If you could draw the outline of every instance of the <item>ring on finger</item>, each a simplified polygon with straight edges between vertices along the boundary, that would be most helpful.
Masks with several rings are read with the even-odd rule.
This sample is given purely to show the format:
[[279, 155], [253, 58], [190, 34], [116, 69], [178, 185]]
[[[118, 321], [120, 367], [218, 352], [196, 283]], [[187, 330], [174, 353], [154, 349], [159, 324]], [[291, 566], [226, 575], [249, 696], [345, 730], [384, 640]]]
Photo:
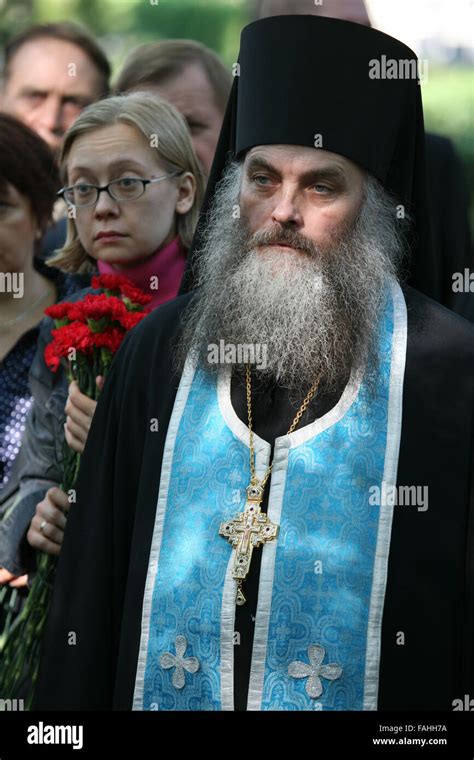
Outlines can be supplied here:
[[41, 531], [44, 535], [44, 529], [47, 524], [47, 521], [45, 520], [43, 520], [40, 525], [39, 527], [40, 533]]

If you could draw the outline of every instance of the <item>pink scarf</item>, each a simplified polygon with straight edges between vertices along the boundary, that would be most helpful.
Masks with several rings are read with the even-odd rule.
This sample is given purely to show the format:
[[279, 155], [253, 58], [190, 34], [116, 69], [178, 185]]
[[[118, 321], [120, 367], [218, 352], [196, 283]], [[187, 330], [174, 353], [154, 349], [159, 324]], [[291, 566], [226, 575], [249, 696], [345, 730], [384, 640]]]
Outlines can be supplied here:
[[[101, 274], [117, 274], [126, 276], [138, 287], [153, 297], [149, 305], [152, 309], [172, 299], [177, 295], [186, 264], [186, 251], [178, 235], [174, 240], [145, 259], [119, 270], [112, 265], [98, 260], [98, 269]], [[158, 279], [158, 287], [156, 290], [156, 279]]]

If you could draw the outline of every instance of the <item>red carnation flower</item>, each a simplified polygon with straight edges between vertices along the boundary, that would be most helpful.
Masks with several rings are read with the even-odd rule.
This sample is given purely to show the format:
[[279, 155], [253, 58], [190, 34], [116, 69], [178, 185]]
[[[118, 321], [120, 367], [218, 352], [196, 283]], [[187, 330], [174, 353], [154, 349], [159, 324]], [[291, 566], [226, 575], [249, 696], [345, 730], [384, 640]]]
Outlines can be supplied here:
[[95, 333], [93, 338], [94, 344], [94, 348], [100, 349], [105, 348], [109, 350], [113, 354], [117, 351], [124, 338], [124, 332], [118, 328], [114, 327], [111, 327], [99, 333]]
[[135, 286], [132, 281], [126, 277], [121, 275], [105, 274], [92, 277], [92, 287], [96, 289], [102, 289], [117, 293], [128, 299], [134, 304], [145, 305], [151, 302], [152, 296], [147, 294], [143, 291]]
[[127, 331], [132, 329], [149, 313], [148, 309], [147, 311], [137, 312], [129, 312], [119, 320], [121, 324]]
[[57, 352], [57, 347], [53, 341], [46, 346], [44, 353], [45, 362], [52, 372], [56, 372], [60, 365], [60, 359]]
[[152, 300], [152, 296], [137, 288], [133, 285], [129, 285], [125, 284], [122, 289], [122, 296], [129, 299], [132, 303], [139, 304], [143, 306], [149, 304]]
[[92, 278], [92, 287], [95, 289], [108, 289], [106, 290], [121, 292], [121, 288], [125, 280], [131, 284], [133, 283], [123, 276], [116, 275], [110, 274], [103, 274], [101, 275], [97, 275]]
[[45, 309], [44, 312], [47, 316], [49, 316], [55, 320], [62, 320], [68, 318], [68, 312], [70, 304], [66, 302], [62, 302], [53, 305]]
[[125, 305], [121, 299], [115, 296], [108, 296], [104, 293], [97, 295], [88, 294], [83, 302], [83, 308], [86, 318], [98, 320], [104, 317], [114, 318], [118, 315], [125, 313], [126, 309]]

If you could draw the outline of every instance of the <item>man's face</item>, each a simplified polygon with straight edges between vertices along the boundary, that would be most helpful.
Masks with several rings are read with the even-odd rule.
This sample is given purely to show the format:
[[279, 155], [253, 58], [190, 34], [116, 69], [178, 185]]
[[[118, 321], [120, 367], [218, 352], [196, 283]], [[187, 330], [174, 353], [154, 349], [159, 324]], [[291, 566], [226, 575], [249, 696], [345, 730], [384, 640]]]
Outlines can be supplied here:
[[194, 149], [205, 175], [209, 175], [223, 119], [223, 114], [216, 104], [214, 93], [203, 68], [197, 64], [190, 64], [184, 68], [180, 74], [159, 84], [147, 84], [146, 89], [157, 93], [173, 104], [185, 118], [188, 124]]
[[45, 38], [41, 38], [24, 43], [16, 53], [11, 61], [9, 75], [0, 98], [0, 109], [19, 119], [43, 138], [55, 152], [59, 149], [62, 137], [78, 116], [84, 107], [95, 101], [100, 95], [100, 75], [93, 63], [79, 47], [66, 41]]
[[[323, 150], [306, 147], [282, 145], [253, 147], [245, 156], [240, 201], [242, 215], [247, 224], [250, 235], [274, 231], [276, 236], [283, 230], [288, 231], [319, 246], [323, 249], [331, 246], [340, 233], [354, 222], [364, 197], [364, 174], [353, 162], [339, 155]], [[302, 252], [287, 244], [283, 245], [258, 245], [257, 250], [263, 255], [301, 256]]]
[[377, 359], [373, 351], [388, 278], [395, 276], [404, 249], [394, 200], [376, 179], [341, 156], [317, 149], [282, 146], [261, 146], [252, 150], [242, 163], [234, 161], [227, 166], [212, 198], [205, 235], [195, 253], [196, 300], [187, 312], [177, 359], [181, 368], [190, 349], [197, 356], [201, 367], [210, 372], [223, 366], [209, 362], [209, 347], [221, 341], [234, 346], [242, 344], [265, 347], [265, 365], [258, 368], [260, 374], [289, 388], [300, 403], [317, 377], [323, 378], [326, 388], [340, 388], [352, 371], [376, 367]]

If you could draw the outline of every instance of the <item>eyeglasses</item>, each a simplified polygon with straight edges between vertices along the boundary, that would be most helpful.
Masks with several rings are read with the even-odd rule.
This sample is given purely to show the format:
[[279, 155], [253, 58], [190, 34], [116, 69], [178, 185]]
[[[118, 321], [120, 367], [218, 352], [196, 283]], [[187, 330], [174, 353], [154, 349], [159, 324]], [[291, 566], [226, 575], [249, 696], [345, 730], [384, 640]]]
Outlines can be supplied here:
[[146, 186], [183, 173], [184, 170], [178, 170], [150, 180], [133, 177], [126, 177], [114, 180], [102, 187], [86, 183], [79, 183], [75, 185], [63, 188], [57, 192], [58, 196], [62, 197], [69, 206], [84, 208], [92, 206], [96, 204], [101, 192], [107, 192], [111, 198], [119, 202], [135, 200], [141, 197], [145, 192]]

